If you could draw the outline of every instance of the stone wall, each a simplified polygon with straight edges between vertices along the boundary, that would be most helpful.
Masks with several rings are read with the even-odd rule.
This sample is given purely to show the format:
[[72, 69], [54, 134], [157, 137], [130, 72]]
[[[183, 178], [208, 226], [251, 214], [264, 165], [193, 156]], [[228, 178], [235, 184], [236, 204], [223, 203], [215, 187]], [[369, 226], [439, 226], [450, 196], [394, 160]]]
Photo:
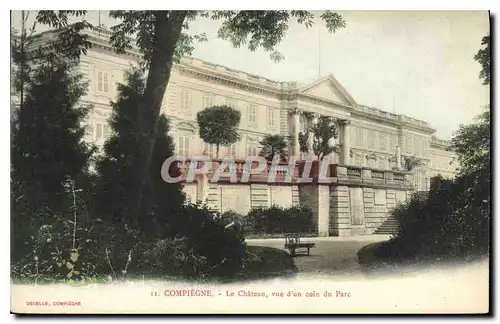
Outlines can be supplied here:
[[[320, 198], [323, 206], [324, 202], [319, 191], [320, 186], [316, 184], [304, 184], [299, 186], [299, 200], [301, 205], [308, 207], [312, 210], [313, 216], [313, 224], [314, 228], [317, 228], [319, 233], [319, 221], [319, 213], [328, 214], [328, 212], [320, 208]], [[323, 235], [325, 233], [320, 233]]]
[[350, 211], [349, 187], [345, 186], [332, 186], [330, 189], [330, 204], [329, 217], [330, 215], [329, 224], [329, 235], [334, 236], [347, 236], [351, 235], [350, 226], [351, 226]]
[[377, 228], [381, 226], [390, 214], [391, 210], [397, 205], [396, 198], [396, 193], [401, 196], [405, 197], [405, 192], [401, 190], [367, 187], [332, 186], [330, 189], [329, 225], [328, 232], [330, 236], [346, 236], [372, 234]]
[[[364, 168], [337, 166], [331, 172], [336, 175], [330, 183], [298, 183], [288, 184], [242, 183], [235, 184], [227, 183], [209, 183], [208, 195], [206, 200], [209, 206], [215, 211], [224, 212], [231, 210], [244, 215], [248, 213], [251, 209], [261, 207], [265, 208], [274, 205], [282, 207], [289, 207], [295, 204], [309, 207], [313, 214], [313, 225], [319, 236], [347, 236], [371, 234], [382, 225], [398, 202], [405, 201], [407, 196], [405, 189], [405, 173], [387, 171], [383, 172]], [[184, 189], [189, 199], [193, 201], [202, 196], [201, 189], [195, 184], [185, 184]]]
[[[251, 209], [261, 207], [265, 208], [274, 205], [282, 207], [288, 207], [299, 203], [298, 190], [298, 186], [286, 185], [250, 184], [209, 183], [208, 195], [206, 201], [213, 211], [225, 212], [231, 210], [244, 215], [248, 213]], [[201, 199], [201, 193], [197, 192], [197, 185], [192, 183], [184, 184], [184, 191], [187, 195], [188, 201], [195, 202]]]

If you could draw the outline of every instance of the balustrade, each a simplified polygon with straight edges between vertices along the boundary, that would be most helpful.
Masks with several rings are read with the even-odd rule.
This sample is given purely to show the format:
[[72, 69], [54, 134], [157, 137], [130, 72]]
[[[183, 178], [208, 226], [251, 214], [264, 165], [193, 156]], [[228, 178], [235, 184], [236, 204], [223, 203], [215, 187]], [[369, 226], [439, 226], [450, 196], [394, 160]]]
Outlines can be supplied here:
[[[318, 161], [313, 161], [309, 174], [301, 174], [307, 172], [304, 162], [297, 163], [293, 168], [292, 173], [292, 178], [288, 177], [290, 166], [285, 162], [279, 164], [273, 167], [269, 161], [262, 171], [255, 173], [249, 171], [260, 167], [258, 161], [253, 161], [251, 167], [245, 160], [236, 160], [233, 165], [226, 166], [224, 172], [235, 171], [239, 182], [244, 172], [249, 172], [248, 183], [267, 183], [270, 181], [274, 183], [299, 183], [298, 178], [312, 178], [316, 181], [320, 181], [319, 177], [321, 173], [320, 167], [323, 165]], [[405, 181], [406, 174], [403, 172], [376, 170], [368, 168], [330, 164], [326, 175], [330, 182], [334, 183], [341, 182], [349, 184], [351, 180], [353, 184], [367, 183], [369, 185], [402, 185]], [[210, 161], [197, 161], [196, 175], [203, 173], [198, 170], [203, 167], [205, 163], [211, 163], [206, 173], [210, 179], [224, 161], [219, 159]], [[194, 162], [190, 160], [186, 160], [177, 162], [178, 168], [185, 178]], [[227, 181], [229, 178], [228, 174], [220, 177], [221, 181]], [[274, 174], [276, 176], [270, 179], [270, 174]]]
[[361, 170], [360, 168], [348, 167], [347, 170], [347, 175], [348, 177], [352, 177], [361, 178]]
[[378, 179], [383, 180], [384, 178], [384, 172], [380, 171], [373, 171], [373, 169], [371, 174], [373, 179]]
[[405, 181], [405, 174], [403, 173], [393, 173], [393, 180], [396, 181], [401, 181], [401, 182]]

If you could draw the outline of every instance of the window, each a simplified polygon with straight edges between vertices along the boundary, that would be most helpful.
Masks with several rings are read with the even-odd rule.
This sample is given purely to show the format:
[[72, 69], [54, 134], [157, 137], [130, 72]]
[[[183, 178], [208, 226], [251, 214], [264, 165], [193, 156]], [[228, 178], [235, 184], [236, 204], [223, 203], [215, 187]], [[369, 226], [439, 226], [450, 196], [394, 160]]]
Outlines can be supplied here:
[[386, 191], [383, 189], [375, 189], [374, 192], [374, 204], [377, 205], [385, 206], [386, 204]]
[[392, 152], [395, 152], [398, 144], [397, 143], [397, 139], [398, 141], [397, 135], [390, 135], [390, 148]]
[[189, 152], [189, 137], [187, 136], [179, 136], [178, 141], [178, 154], [182, 156], [188, 156]]
[[94, 133], [94, 127], [90, 124], [88, 125], [86, 125], [86, 136], [90, 136], [92, 137]]
[[386, 168], [386, 160], [381, 158], [379, 161], [379, 169], [385, 170]]
[[304, 132], [306, 129], [306, 120], [305, 116], [301, 115], [299, 118], [299, 126], [300, 132]]
[[428, 140], [423, 140], [423, 154], [424, 156], [428, 156], [429, 143]]
[[96, 123], [96, 138], [97, 140], [102, 139], [103, 135], [103, 124], [101, 123]]
[[361, 147], [363, 144], [363, 129], [359, 127], [356, 127], [356, 146]]
[[415, 153], [415, 155], [420, 156], [422, 155], [422, 151], [421, 146], [422, 142], [420, 138], [416, 138], [414, 141], [415, 149], [414, 147]]
[[375, 134], [370, 134], [370, 131], [365, 129], [365, 136], [368, 140], [368, 147], [373, 149], [374, 147], [375, 149]]
[[182, 90], [180, 94], [180, 107], [181, 111], [185, 112], [189, 112], [190, 110], [190, 95], [189, 91], [185, 90]]
[[362, 225], [364, 218], [364, 206], [363, 202], [364, 198], [363, 188], [357, 187], [353, 188], [349, 188], [349, 201], [351, 213], [351, 225]]
[[259, 151], [257, 146], [255, 145], [250, 144], [247, 148], [247, 156], [258, 156]]
[[216, 146], [215, 144], [211, 144], [204, 142], [203, 145], [203, 154], [205, 154], [211, 157], [215, 157], [216, 155]]
[[267, 118], [268, 128], [275, 128], [276, 126], [276, 113], [275, 109], [269, 108], [268, 107], [267, 114]]
[[99, 71], [98, 74], [98, 92], [109, 93], [109, 77], [107, 72]]
[[103, 130], [104, 138], [107, 139], [109, 138], [110, 134], [109, 130], [109, 126], [108, 124], [104, 124], [103, 126]]
[[379, 133], [379, 140], [380, 150], [385, 151], [387, 150], [387, 134], [383, 133]]
[[205, 94], [203, 97], [203, 103], [202, 101], [203, 106], [202, 109], [213, 106], [214, 102], [213, 97], [211, 94]]
[[237, 109], [237, 105], [235, 100], [231, 99], [227, 98], [229, 99], [226, 99], [226, 105], [234, 109]]
[[355, 160], [355, 165], [361, 167], [363, 166], [363, 160], [361, 155], [357, 154], [356, 153]]
[[257, 107], [254, 105], [249, 105], [248, 108], [248, 122], [251, 124], [255, 124], [257, 119]]
[[225, 150], [226, 155], [225, 153], [225, 155], [229, 157], [229, 156], [234, 157], [235, 157], [236, 153], [236, 144], [232, 144], [232, 145], [226, 147]]
[[408, 148], [407, 146], [408, 153], [412, 154], [415, 153], [414, 148], [414, 138], [410, 137], [408, 139]]

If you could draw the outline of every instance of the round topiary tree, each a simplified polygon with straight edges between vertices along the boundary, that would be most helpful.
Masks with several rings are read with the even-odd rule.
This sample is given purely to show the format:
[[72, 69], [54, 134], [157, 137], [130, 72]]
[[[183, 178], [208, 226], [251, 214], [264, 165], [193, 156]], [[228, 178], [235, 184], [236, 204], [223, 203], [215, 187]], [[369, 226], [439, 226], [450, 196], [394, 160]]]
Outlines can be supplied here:
[[219, 157], [219, 150], [220, 146], [227, 146], [233, 144], [239, 140], [240, 136], [238, 130], [241, 118], [241, 112], [229, 106], [223, 105], [221, 106], [212, 106], [204, 109], [197, 113], [197, 121], [199, 128], [200, 137], [207, 143], [216, 145], [216, 157]]

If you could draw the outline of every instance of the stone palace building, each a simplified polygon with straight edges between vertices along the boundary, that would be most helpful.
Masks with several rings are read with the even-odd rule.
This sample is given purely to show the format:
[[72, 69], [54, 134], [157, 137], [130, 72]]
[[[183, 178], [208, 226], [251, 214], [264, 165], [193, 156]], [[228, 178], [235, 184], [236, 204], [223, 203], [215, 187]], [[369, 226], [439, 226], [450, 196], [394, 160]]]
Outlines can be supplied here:
[[[289, 154], [300, 156], [297, 134], [308, 124], [307, 116], [316, 115], [330, 116], [343, 120], [337, 141], [341, 151], [330, 156], [330, 162], [343, 166], [336, 173], [347, 172], [345, 176], [356, 176], [359, 168], [359, 178], [366, 176], [365, 168], [374, 174], [382, 174], [383, 183], [387, 184], [393, 176], [389, 173], [408, 156], [417, 157], [422, 165], [408, 174], [408, 180], [416, 190], [427, 190], [430, 177], [440, 174], [446, 177], [454, 177], [454, 154], [447, 150], [448, 143], [435, 137], [435, 130], [425, 121], [359, 104], [331, 74], [309, 83], [275, 81], [194, 58], [185, 58], [172, 67], [172, 73], [161, 110], [170, 120], [171, 134], [175, 139], [177, 155], [190, 156], [215, 153], [215, 147], [205, 143], [199, 138], [196, 115], [203, 108], [214, 105], [228, 105], [240, 111], [242, 116], [240, 127], [241, 140], [229, 147], [221, 148], [219, 157], [231, 155], [238, 159], [259, 154], [259, 143], [267, 134], [280, 134], [289, 140]], [[117, 97], [117, 83], [123, 82], [124, 72], [142, 56], [137, 50], [130, 50], [125, 54], [115, 54], [109, 43], [110, 31], [103, 28], [87, 29], [93, 46], [81, 60], [80, 70], [89, 82], [89, 89], [82, 101], [93, 106], [88, 122], [89, 128], [86, 140], [102, 145], [111, 132], [107, 121], [111, 113], [110, 101]], [[268, 184], [253, 184], [247, 186], [213, 184], [209, 190], [208, 200], [214, 207], [222, 211], [230, 209], [243, 213], [254, 207], [275, 204], [287, 205], [302, 202], [300, 190], [297, 186], [272, 186]], [[345, 234], [329, 220], [322, 219], [321, 212], [317, 211], [320, 232], [328, 232], [332, 235], [351, 235], [354, 230]], [[383, 197], [384, 209], [378, 211], [386, 214], [398, 198], [397, 190], [387, 187], [379, 197]], [[367, 199], [367, 187], [358, 195], [348, 188], [351, 211], [359, 209], [359, 200]], [[196, 186], [186, 184], [185, 189], [189, 197], [194, 200], [198, 199]], [[370, 233], [385, 220], [381, 215], [371, 228], [362, 233]], [[375, 185], [368, 201], [376, 206], [377, 190]], [[340, 195], [332, 188], [329, 201]], [[334, 215], [332, 201], [328, 215]], [[352, 226], [357, 222], [352, 215]]]

